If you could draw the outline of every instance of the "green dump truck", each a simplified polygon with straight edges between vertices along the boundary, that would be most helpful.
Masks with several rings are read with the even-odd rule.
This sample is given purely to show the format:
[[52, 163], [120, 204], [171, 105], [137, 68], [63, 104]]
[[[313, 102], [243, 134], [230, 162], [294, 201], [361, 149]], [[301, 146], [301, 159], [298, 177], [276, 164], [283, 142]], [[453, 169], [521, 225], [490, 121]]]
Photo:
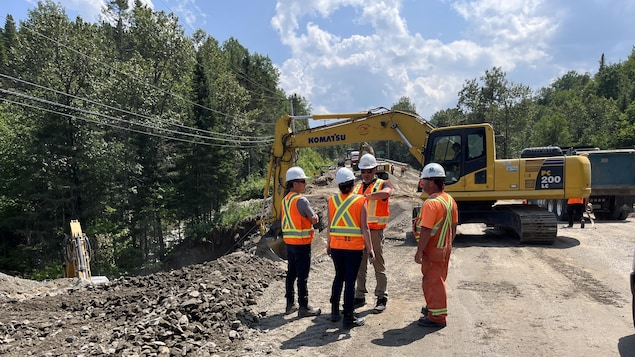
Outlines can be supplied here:
[[[584, 155], [588, 157], [591, 164], [591, 195], [588, 200], [592, 205], [595, 218], [602, 220], [625, 220], [632, 211], [635, 203], [635, 149], [602, 150], [591, 147], [579, 147], [563, 150], [557, 147], [544, 147], [542, 148], [529, 148], [524, 150], [526, 158], [532, 155], [539, 156], [542, 152], [552, 155], [559, 150], [564, 155]], [[554, 213], [561, 220], [567, 220], [566, 200], [541, 200], [534, 203], [547, 208]]]

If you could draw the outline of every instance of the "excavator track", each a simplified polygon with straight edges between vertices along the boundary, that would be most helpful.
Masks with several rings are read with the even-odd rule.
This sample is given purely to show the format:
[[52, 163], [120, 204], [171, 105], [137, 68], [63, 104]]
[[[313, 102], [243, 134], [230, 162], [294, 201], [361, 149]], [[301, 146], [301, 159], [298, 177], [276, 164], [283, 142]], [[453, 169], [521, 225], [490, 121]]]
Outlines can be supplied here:
[[554, 244], [557, 234], [557, 219], [554, 213], [535, 205], [501, 205], [494, 208], [501, 213], [505, 212], [507, 222], [503, 226], [514, 231], [518, 235], [520, 244]]

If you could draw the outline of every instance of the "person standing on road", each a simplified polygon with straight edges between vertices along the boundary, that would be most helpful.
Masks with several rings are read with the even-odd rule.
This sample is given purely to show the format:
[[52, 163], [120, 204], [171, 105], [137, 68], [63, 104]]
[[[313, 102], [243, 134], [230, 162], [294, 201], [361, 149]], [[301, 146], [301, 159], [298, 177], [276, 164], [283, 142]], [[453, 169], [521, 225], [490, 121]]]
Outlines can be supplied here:
[[[381, 313], [386, 309], [387, 301], [387, 279], [385, 263], [383, 254], [384, 230], [390, 217], [389, 200], [393, 189], [392, 185], [389, 181], [380, 179], [376, 177], [376, 172], [377, 162], [375, 158], [372, 154], [365, 154], [360, 158], [359, 165], [361, 172], [362, 182], [353, 188], [353, 192], [364, 196], [366, 200], [366, 206], [368, 214], [368, 224], [375, 256], [372, 264], [375, 272], [376, 283], [376, 287], [374, 292], [376, 297], [376, 304], [373, 311], [376, 313]], [[368, 255], [365, 251], [357, 274], [355, 296], [355, 308], [365, 306], [365, 295], [368, 291], [366, 287], [367, 271], [368, 264], [366, 262]]]
[[446, 174], [442, 166], [436, 163], [430, 163], [423, 168], [421, 175], [423, 182], [423, 191], [430, 196], [423, 203], [420, 217], [421, 231], [417, 249], [414, 259], [417, 264], [421, 264], [422, 278], [422, 290], [427, 304], [422, 309], [422, 313], [426, 316], [419, 318], [418, 325], [426, 327], [446, 327], [447, 309], [447, 299], [446, 282], [452, 246], [456, 233], [458, 222], [458, 208], [454, 199], [444, 191]]
[[332, 257], [335, 269], [335, 276], [333, 281], [330, 301], [331, 305], [331, 321], [335, 322], [341, 319], [339, 309], [341, 293], [344, 287], [343, 322], [343, 328], [347, 329], [364, 325], [364, 317], [359, 317], [354, 314], [354, 308], [355, 281], [360, 265], [366, 263], [361, 261], [365, 250], [368, 254], [369, 260], [374, 261], [374, 253], [367, 221], [367, 212], [363, 196], [355, 194], [353, 190], [355, 176], [349, 168], [340, 168], [336, 174], [335, 180], [341, 192], [328, 198], [329, 224], [327, 228], [327, 254]]
[[567, 204], [568, 226], [569, 228], [573, 227], [573, 220], [580, 216], [581, 229], [585, 227], [585, 222], [583, 214], [585, 208], [584, 199], [582, 198], [570, 198], [567, 200]]
[[[313, 225], [317, 223], [319, 219], [317, 214], [313, 210], [308, 200], [301, 195], [305, 190], [307, 177], [301, 167], [294, 166], [286, 171], [287, 193], [282, 201], [281, 224], [283, 239], [287, 248], [288, 271], [286, 277], [286, 291], [285, 295], [287, 304], [285, 314], [290, 314], [298, 310], [298, 317], [316, 316], [321, 313], [321, 309], [308, 306], [308, 281], [311, 259], [311, 244], [314, 236]], [[297, 278], [298, 298], [299, 309], [295, 302], [294, 285]]]

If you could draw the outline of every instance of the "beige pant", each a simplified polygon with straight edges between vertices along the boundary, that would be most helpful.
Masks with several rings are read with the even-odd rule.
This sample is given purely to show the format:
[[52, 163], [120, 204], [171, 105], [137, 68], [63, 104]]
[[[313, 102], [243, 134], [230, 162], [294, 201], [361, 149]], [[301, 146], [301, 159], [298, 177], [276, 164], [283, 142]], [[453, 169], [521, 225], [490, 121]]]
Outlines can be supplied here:
[[[383, 230], [371, 230], [371, 239], [375, 256], [374, 262], [372, 263], [375, 273], [376, 282], [375, 295], [378, 299], [387, 297], [387, 278], [383, 253], [384, 234]], [[364, 298], [367, 291], [366, 284], [368, 261], [368, 252], [364, 250], [363, 258], [358, 271], [356, 283], [355, 298]]]

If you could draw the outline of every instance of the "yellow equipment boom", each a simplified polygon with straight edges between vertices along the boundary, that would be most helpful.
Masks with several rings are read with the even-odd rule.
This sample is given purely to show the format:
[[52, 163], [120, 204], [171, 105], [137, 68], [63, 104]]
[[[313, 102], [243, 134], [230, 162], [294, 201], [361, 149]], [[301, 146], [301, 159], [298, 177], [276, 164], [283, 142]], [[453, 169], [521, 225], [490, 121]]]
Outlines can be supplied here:
[[71, 220], [70, 224], [71, 236], [67, 243], [65, 248], [66, 252], [65, 257], [65, 277], [76, 277], [82, 280], [91, 280], [90, 259], [90, 249], [88, 239], [83, 232], [79, 220]]

